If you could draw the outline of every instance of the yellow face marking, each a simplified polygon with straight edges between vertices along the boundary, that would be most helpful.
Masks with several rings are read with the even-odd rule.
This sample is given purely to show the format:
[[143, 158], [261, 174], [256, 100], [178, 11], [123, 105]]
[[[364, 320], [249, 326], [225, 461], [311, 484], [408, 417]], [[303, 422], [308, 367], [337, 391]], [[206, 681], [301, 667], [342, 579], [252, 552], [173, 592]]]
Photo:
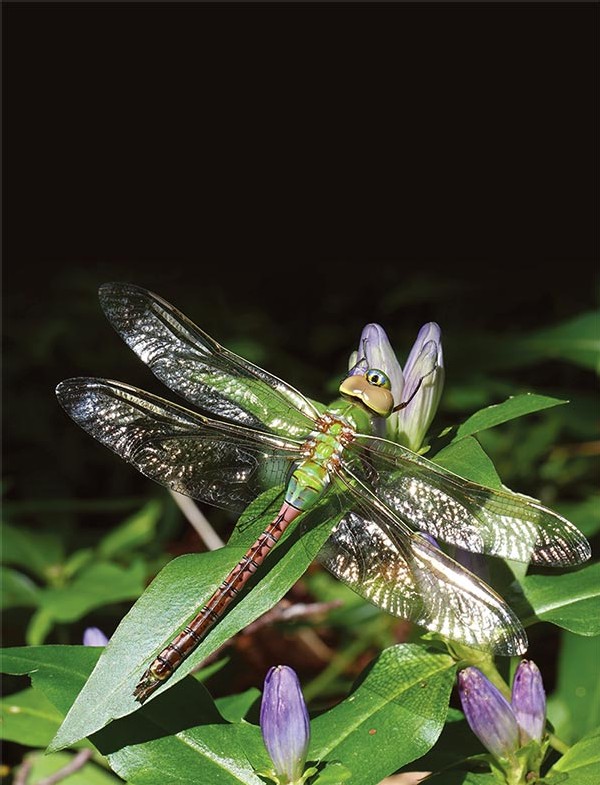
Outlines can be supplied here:
[[394, 400], [390, 389], [386, 386], [375, 384], [367, 378], [373, 373], [369, 371], [363, 375], [351, 375], [342, 382], [339, 388], [339, 393], [348, 400], [363, 407], [371, 414], [383, 417], [388, 417], [394, 408]]

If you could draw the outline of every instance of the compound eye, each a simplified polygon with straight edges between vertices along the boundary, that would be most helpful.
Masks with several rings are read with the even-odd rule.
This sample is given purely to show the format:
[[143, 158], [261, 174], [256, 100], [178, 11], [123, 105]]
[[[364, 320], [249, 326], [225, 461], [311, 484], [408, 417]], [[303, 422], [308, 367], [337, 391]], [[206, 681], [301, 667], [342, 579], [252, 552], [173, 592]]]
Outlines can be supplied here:
[[378, 369], [369, 369], [366, 374], [366, 378], [369, 384], [389, 390], [391, 389], [391, 383], [389, 377], [382, 371]]

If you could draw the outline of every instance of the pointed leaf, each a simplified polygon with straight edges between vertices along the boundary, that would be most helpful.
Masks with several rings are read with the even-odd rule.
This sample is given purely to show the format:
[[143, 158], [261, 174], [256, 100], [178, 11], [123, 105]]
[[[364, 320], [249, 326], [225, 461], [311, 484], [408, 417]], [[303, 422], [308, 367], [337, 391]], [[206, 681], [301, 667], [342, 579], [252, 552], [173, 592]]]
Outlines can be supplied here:
[[548, 719], [552, 724], [558, 737], [569, 745], [600, 724], [600, 681], [598, 677], [598, 664], [600, 660], [600, 636], [586, 637], [563, 631], [561, 635], [561, 646], [558, 664], [557, 686], [555, 691], [548, 700]]
[[4, 567], [0, 567], [0, 602], [2, 608], [19, 607], [34, 607], [38, 604], [40, 592], [39, 587], [25, 574], [15, 569]]
[[2, 739], [33, 747], [46, 747], [54, 736], [64, 716], [56, 708], [44, 695], [41, 691], [32, 688], [28, 688], [19, 692], [3, 698], [0, 704], [0, 709], [2, 720], [0, 724], [0, 735]]
[[512, 396], [503, 402], [485, 408], [475, 413], [459, 426], [453, 441], [457, 441], [466, 437], [516, 418], [548, 408], [567, 403], [567, 401], [531, 393], [519, 394], [521, 395]]
[[552, 358], [567, 360], [600, 373], [600, 311], [588, 311], [558, 325], [532, 333], [524, 337], [519, 348], [519, 353], [523, 352], [526, 356]]
[[[71, 744], [103, 727], [112, 720], [126, 715], [138, 709], [139, 705], [131, 695], [143, 673], [155, 657], [203, 606], [244, 554], [246, 549], [265, 526], [265, 518], [255, 515], [251, 525], [246, 526], [244, 548], [228, 546], [209, 553], [179, 557], [165, 567], [123, 620], [113, 635], [92, 675], [71, 709], [51, 747], [56, 750]], [[315, 527], [301, 537], [299, 527], [285, 532], [280, 542], [232, 607], [208, 634], [196, 650], [155, 694], [170, 688], [238, 631], [275, 605], [303, 573], [318, 552], [335, 522], [326, 517], [324, 507], [323, 520], [315, 521]], [[270, 509], [269, 520], [275, 517]]]
[[153, 499], [102, 538], [98, 547], [99, 554], [104, 558], [110, 558], [122, 553], [128, 552], [148, 543], [154, 538], [157, 524], [162, 513], [162, 505], [157, 499]]
[[[551, 785], [562, 783], [566, 785], [596, 785], [600, 780], [600, 728], [596, 728], [588, 734], [580, 741], [569, 749], [551, 769], [544, 781]], [[569, 776], [565, 779], [565, 774]]]
[[402, 766], [424, 754], [432, 747], [442, 730], [447, 713], [450, 694], [456, 676], [456, 667], [452, 658], [445, 654], [428, 652], [421, 645], [403, 644], [384, 650], [360, 680], [349, 696], [335, 707], [312, 720], [311, 725], [312, 739], [308, 759], [337, 760], [352, 771], [361, 774], [360, 785], [375, 785]]
[[181, 785], [185, 783], [204, 783], [212, 785], [264, 785], [254, 772], [257, 761], [262, 763], [266, 755], [259, 728], [245, 723], [230, 724], [224, 721], [207, 691], [198, 681], [188, 678], [148, 703], [134, 716], [129, 716], [115, 722], [92, 736], [93, 743], [108, 759], [112, 769], [124, 779], [137, 785]]
[[533, 623], [537, 620], [549, 622], [575, 633], [586, 636], [600, 635], [600, 561], [574, 571], [558, 575], [529, 575], [520, 580], [519, 584], [513, 584], [511, 592], [515, 596], [511, 605], [520, 616], [526, 626]]
[[74, 580], [64, 587], [49, 587], [39, 592], [39, 609], [29, 626], [27, 639], [30, 644], [37, 645], [42, 643], [55, 622], [71, 622], [79, 619], [95, 609], [112, 603], [135, 599], [144, 591], [145, 567], [140, 561], [127, 568], [111, 563], [96, 562], [79, 571]]
[[446, 446], [436, 454], [433, 460], [440, 465], [461, 476], [488, 487], [501, 488], [502, 484], [500, 479], [491, 460], [479, 443], [473, 436], [467, 436]]
[[59, 537], [53, 534], [34, 531], [21, 527], [17, 528], [3, 522], [1, 535], [2, 541], [2, 560], [4, 564], [20, 566], [44, 579], [61, 564], [64, 558], [64, 553], [62, 543]]
[[33, 687], [42, 691], [47, 698], [59, 711], [64, 716], [88, 677], [100, 656], [101, 650], [97, 647], [53, 645], [5, 648], [1, 650], [0, 669], [2, 673], [14, 675], [30, 675]]

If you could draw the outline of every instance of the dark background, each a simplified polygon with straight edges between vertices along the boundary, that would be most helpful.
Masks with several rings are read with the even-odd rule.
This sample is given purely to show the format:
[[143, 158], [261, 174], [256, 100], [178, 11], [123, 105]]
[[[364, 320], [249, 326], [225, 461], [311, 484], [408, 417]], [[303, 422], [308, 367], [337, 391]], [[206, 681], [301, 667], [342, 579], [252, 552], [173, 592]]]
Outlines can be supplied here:
[[[32, 526], [109, 528], [120, 516], [66, 514], [62, 499], [107, 500], [153, 493], [155, 488], [77, 430], [58, 407], [52, 390], [61, 379], [75, 375], [109, 376], [168, 395], [114, 334], [97, 304], [96, 287], [107, 280], [127, 280], [157, 291], [223, 343], [283, 377], [312, 397], [329, 400], [366, 321], [382, 322], [403, 362], [421, 323], [435, 319], [443, 327], [448, 379], [438, 425], [459, 421], [477, 408], [520, 391], [593, 393], [596, 379], [588, 371], [550, 361], [495, 377], [507, 385], [503, 394], [488, 387], [460, 409], [451, 390], [474, 383], [499, 345], [510, 348], [516, 336], [569, 319], [596, 306], [598, 282], [598, 89], [597, 4], [317, 4], [3, 3], [4, 158], [3, 309], [4, 339], [4, 489], [7, 502], [21, 504], [20, 520]], [[523, 480], [517, 489], [535, 493]]]
[[[485, 355], [485, 344], [471, 357], [464, 336], [502, 335], [552, 324], [595, 305], [598, 274], [598, 61], [596, 4], [184, 4], [4, 3], [4, 434], [6, 493], [12, 499], [116, 492], [144, 484], [74, 430], [53, 400], [54, 384], [71, 375], [106, 375], [158, 390], [157, 384], [114, 335], [97, 305], [96, 286], [107, 280], [128, 280], [158, 291], [218, 339], [263, 364], [314, 397], [327, 398], [367, 320], [384, 324], [403, 359], [420, 324], [433, 318], [441, 324], [456, 380]], [[536, 368], [536, 390], [549, 392], [555, 368]]]

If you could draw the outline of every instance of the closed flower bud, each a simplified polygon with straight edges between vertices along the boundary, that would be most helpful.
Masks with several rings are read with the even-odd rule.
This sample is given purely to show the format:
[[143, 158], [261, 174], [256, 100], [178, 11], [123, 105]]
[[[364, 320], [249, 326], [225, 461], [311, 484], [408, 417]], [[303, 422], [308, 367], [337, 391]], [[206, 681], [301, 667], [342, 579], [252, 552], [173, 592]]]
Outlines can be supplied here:
[[441, 330], [435, 322], [429, 322], [421, 328], [404, 367], [404, 384], [401, 401], [408, 402], [406, 406], [391, 416], [392, 426], [396, 432], [395, 440], [416, 451], [421, 445], [437, 409], [441, 396], [444, 379], [443, 355], [441, 343]]
[[286, 666], [278, 666], [270, 669], [265, 679], [260, 715], [260, 725], [265, 745], [273, 763], [275, 772], [281, 784], [301, 782], [304, 770], [310, 735], [309, 717], [298, 679], [294, 670]]
[[468, 723], [472, 730], [489, 752], [497, 758], [508, 758], [519, 747], [519, 729], [511, 706], [497, 688], [476, 667], [468, 667], [458, 674], [458, 687], [461, 703]]
[[533, 661], [522, 660], [516, 671], [512, 687], [511, 705], [518, 724], [521, 744], [525, 744], [531, 740], [541, 742], [545, 730], [546, 712], [546, 698], [540, 671]]
[[89, 627], [84, 630], [83, 637], [83, 645], [88, 646], [106, 646], [108, 642], [107, 636], [97, 627]]
[[381, 369], [388, 377], [391, 384], [391, 391], [395, 401], [402, 400], [404, 385], [404, 379], [401, 367], [393, 350], [385, 331], [379, 324], [371, 323], [365, 326], [361, 333], [358, 352], [352, 354], [350, 360], [350, 373], [363, 373], [370, 368]]
[[393, 350], [384, 329], [376, 323], [367, 324], [361, 334], [358, 352], [352, 354], [350, 360], [350, 374], [363, 374], [369, 369], [378, 369], [384, 372], [390, 380], [392, 397], [396, 406], [402, 405], [400, 409], [389, 416], [386, 425], [387, 437], [417, 451], [420, 447], [437, 409], [441, 395], [444, 377], [443, 359], [440, 327], [432, 321], [421, 328], [403, 371]]

